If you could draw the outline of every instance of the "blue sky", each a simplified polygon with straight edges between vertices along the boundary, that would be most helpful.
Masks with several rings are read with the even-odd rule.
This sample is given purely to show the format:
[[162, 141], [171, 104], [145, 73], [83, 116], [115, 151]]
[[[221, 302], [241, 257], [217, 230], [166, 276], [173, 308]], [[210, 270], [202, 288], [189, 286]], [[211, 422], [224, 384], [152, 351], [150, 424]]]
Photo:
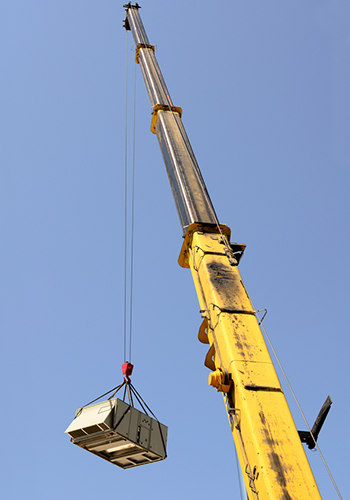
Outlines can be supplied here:
[[[54, 2], [14, 0], [2, 3], [0, 21], [1, 168], [0, 197], [1, 308], [2, 448], [2, 497], [9, 499], [90, 499], [102, 496], [157, 499], [200, 498], [239, 498], [234, 448], [221, 396], [207, 385], [208, 370], [203, 366], [206, 349], [196, 340], [201, 317], [190, 273], [176, 263], [182, 242], [181, 231], [156, 138], [150, 132], [150, 106], [138, 67], [137, 78], [134, 302], [132, 360], [135, 366], [132, 382], [161, 421], [169, 426], [168, 457], [165, 462], [123, 471], [71, 445], [64, 432], [77, 408], [122, 382], [123, 342], [125, 58], [124, 10], [121, 3], [73, 0]], [[221, 2], [144, 0], [141, 15], [175, 105], [183, 107], [183, 120], [220, 221], [232, 227], [232, 240], [248, 244], [240, 266], [244, 281], [257, 309], [268, 308], [265, 325], [310, 425], [329, 393], [334, 403], [318, 441], [341, 492], [346, 496], [349, 401], [346, 390], [349, 377], [349, 256], [350, 4], [343, 0], [264, 0]], [[338, 498], [317, 453], [306, 450], [323, 498]], [[129, 138], [132, 132], [133, 44], [129, 35]], [[306, 428], [282, 380], [298, 429]]]

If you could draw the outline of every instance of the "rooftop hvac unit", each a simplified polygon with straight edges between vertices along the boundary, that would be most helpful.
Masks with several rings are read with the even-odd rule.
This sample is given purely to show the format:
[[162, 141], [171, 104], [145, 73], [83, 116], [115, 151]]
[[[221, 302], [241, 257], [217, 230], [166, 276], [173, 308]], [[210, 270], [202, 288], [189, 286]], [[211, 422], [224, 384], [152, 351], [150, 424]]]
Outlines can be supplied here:
[[167, 427], [154, 419], [121, 400], [116, 398], [78, 409], [75, 418], [65, 432], [70, 436], [72, 443], [124, 469], [162, 460], [166, 458]]

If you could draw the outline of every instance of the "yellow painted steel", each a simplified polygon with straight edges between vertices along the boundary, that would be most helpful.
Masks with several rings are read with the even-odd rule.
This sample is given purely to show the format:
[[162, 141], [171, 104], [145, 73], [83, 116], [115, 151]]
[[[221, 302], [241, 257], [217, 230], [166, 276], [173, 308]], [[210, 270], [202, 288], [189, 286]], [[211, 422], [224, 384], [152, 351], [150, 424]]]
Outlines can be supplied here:
[[141, 43], [137, 45], [135, 55], [135, 61], [138, 65], [139, 64], [139, 60], [140, 50], [143, 49], [149, 49], [155, 52], [155, 47], [154, 45], [146, 44], [141, 44]]
[[208, 381], [209, 385], [210, 385], [216, 388], [219, 392], [223, 392], [227, 393], [230, 390], [231, 382], [230, 380], [226, 380], [225, 372], [220, 368], [219, 368], [209, 374]]
[[[210, 345], [206, 363], [212, 369], [220, 369], [232, 382], [228, 394], [223, 394], [233, 435], [248, 494], [249, 500], [317, 500], [321, 498], [314, 478], [262, 334], [251, 302], [242, 280], [238, 267], [231, 264], [227, 255], [228, 241], [223, 242], [223, 236], [214, 229], [209, 232], [205, 232], [196, 224], [189, 227], [179, 261], [183, 267], [190, 267], [198, 296], [202, 314], [204, 319], [199, 333], [200, 340]], [[224, 232], [229, 235], [230, 231], [227, 227]]]
[[164, 105], [160, 104], [156, 104], [153, 108], [152, 113], [152, 117], [151, 126], [150, 128], [152, 133], [156, 134], [156, 125], [158, 114], [159, 111], [171, 112], [179, 114], [180, 118], [182, 117], [182, 108], [177, 106]]

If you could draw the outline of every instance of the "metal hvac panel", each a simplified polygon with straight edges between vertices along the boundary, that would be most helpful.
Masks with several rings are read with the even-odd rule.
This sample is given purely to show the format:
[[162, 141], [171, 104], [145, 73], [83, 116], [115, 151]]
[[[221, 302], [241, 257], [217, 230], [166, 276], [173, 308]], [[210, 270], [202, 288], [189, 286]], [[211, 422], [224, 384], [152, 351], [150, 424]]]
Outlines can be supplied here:
[[[119, 400], [114, 413], [114, 419], [113, 426], [114, 428], [118, 427], [118, 434], [119, 434], [127, 438], [129, 438], [130, 421], [131, 411], [130, 405], [129, 405], [123, 401]], [[131, 440], [135, 441], [136, 435], [134, 439], [133, 436], [130, 436]]]
[[94, 434], [94, 433], [104, 431], [113, 427], [113, 414], [115, 401], [109, 401], [100, 403], [77, 410], [75, 418], [65, 432], [73, 438], [83, 437], [82, 436]]
[[145, 415], [142, 415], [140, 419], [140, 441], [139, 439], [140, 444], [148, 449], [149, 449], [150, 442], [151, 418]]
[[164, 453], [164, 446], [166, 446], [167, 438], [167, 433], [168, 429], [166, 426], [155, 420], [152, 420], [152, 426], [150, 436], [150, 443], [149, 450], [157, 454], [161, 454]]

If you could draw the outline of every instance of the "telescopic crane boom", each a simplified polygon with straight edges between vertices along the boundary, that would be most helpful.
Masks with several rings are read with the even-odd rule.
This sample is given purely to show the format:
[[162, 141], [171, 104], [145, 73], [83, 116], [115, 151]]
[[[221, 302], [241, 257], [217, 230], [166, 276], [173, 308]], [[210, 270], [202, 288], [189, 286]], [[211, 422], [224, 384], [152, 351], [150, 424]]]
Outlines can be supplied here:
[[222, 392], [249, 500], [316, 500], [321, 498], [298, 433], [262, 334], [256, 314], [239, 272], [238, 264], [245, 245], [230, 244], [230, 228], [219, 223], [182, 122], [181, 109], [173, 105], [154, 53], [154, 47], [150, 44], [139, 14], [139, 5], [125, 4], [126, 11], [125, 28], [131, 30], [136, 48], [136, 62], [140, 65], [153, 110], [151, 130], [157, 135], [184, 235], [184, 240], [179, 259], [180, 266], [191, 269], [200, 305], [203, 320], [199, 330], [199, 340], [210, 347], [204, 364], [210, 368], [209, 383]]

